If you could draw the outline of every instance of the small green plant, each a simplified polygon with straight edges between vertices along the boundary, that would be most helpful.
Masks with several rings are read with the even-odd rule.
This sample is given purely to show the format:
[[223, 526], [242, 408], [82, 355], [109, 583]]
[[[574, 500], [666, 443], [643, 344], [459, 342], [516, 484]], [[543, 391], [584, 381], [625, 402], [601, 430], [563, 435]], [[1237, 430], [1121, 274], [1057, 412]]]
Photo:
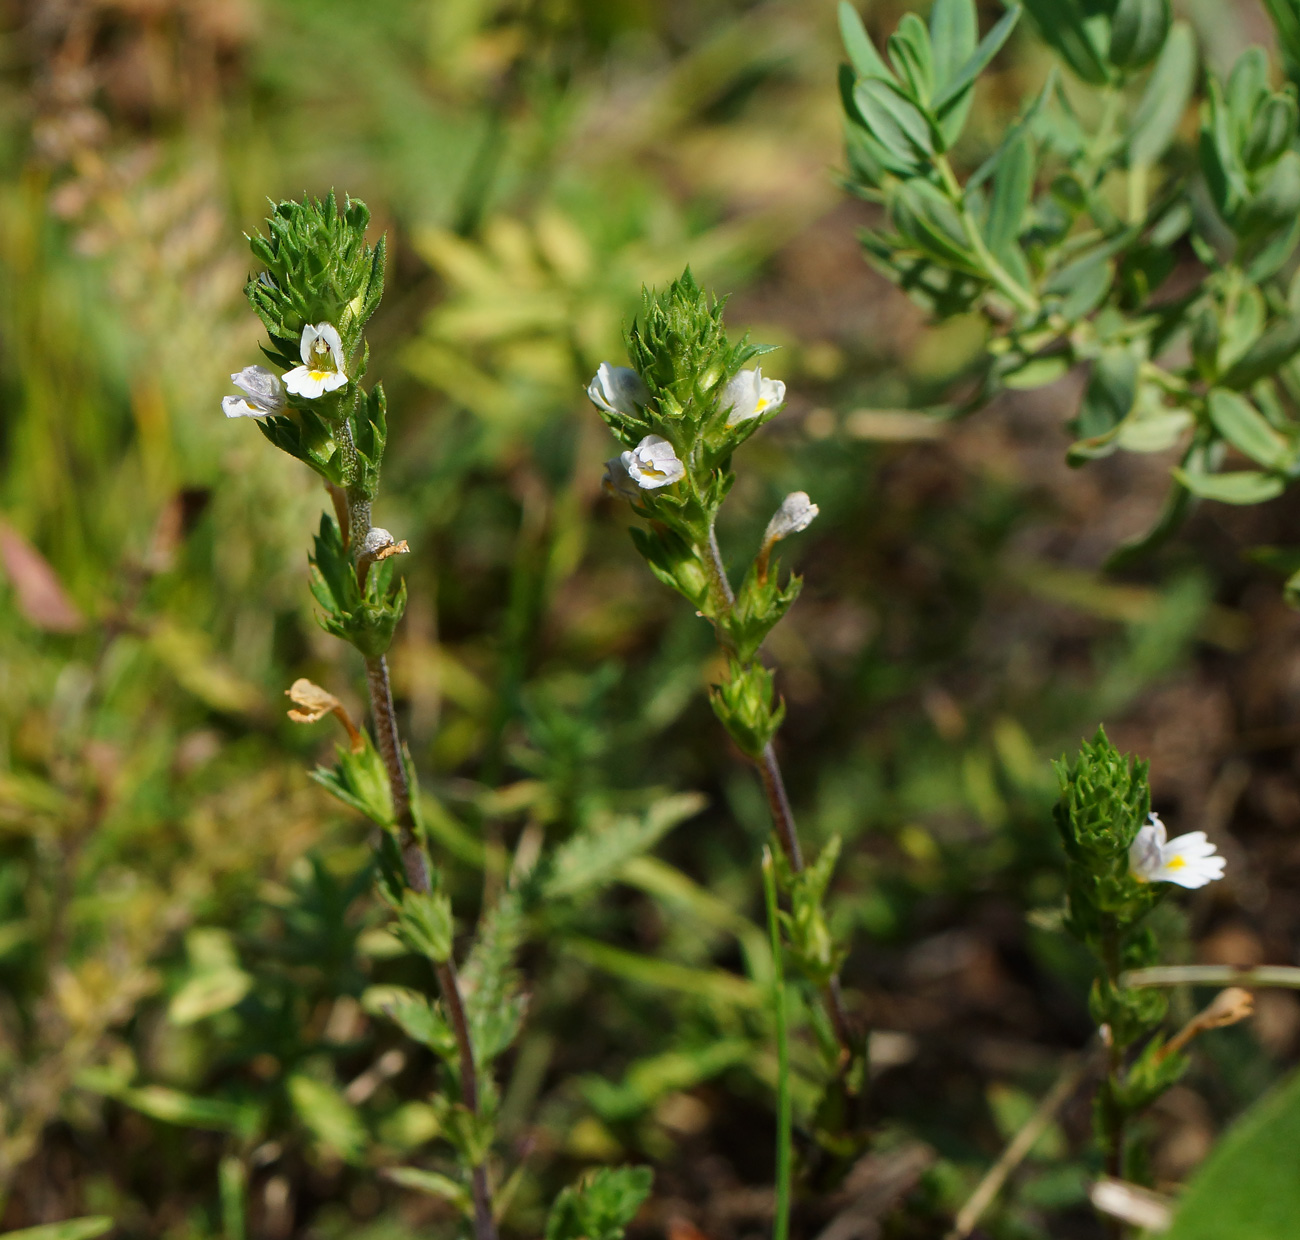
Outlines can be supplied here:
[[[1273, 85], [1266, 52], [1250, 47], [1224, 81], [1202, 62], [1191, 26], [1173, 19], [1169, 0], [1036, 0], [1014, 5], [980, 42], [974, 0], [935, 0], [928, 25], [907, 13], [880, 55], [851, 5], [840, 3], [841, 28], [850, 63], [840, 70], [851, 191], [884, 207], [887, 223], [863, 236], [868, 259], [940, 320], [971, 312], [982, 317], [988, 337], [976, 386], [959, 409], [974, 409], [1005, 388], [1037, 388], [1082, 365], [1089, 378], [1071, 426], [1073, 464], [1124, 451], [1179, 453], [1162, 514], [1149, 533], [1117, 552], [1116, 564], [1153, 548], [1176, 530], [1196, 498], [1248, 505], [1276, 497], [1300, 472], [1300, 366], [1300, 282], [1286, 277], [1300, 233], [1300, 158], [1295, 87]], [[976, 153], [962, 140], [973, 91], [1025, 11], [1056, 63], [994, 150]], [[1300, 9], [1290, 0], [1269, 3], [1292, 64], [1299, 50]], [[1195, 151], [1178, 142], [1196, 84], [1205, 79]], [[1201, 276], [1191, 286], [1172, 277], [1195, 265]]]
[[713, 628], [727, 671], [710, 692], [713, 710], [737, 748], [755, 766], [769, 807], [779, 860], [772, 868], [790, 908], [779, 916], [790, 958], [806, 983], [821, 994], [823, 1016], [817, 1025], [833, 1076], [850, 1094], [858, 1089], [864, 1068], [865, 1038], [848, 1017], [837, 977], [844, 952], [830, 933], [823, 903], [840, 846], [833, 837], [813, 864], [806, 863], [774, 743], [784, 715], [771, 670], [760, 658], [762, 643], [799, 595], [801, 580], [792, 574], [783, 581], [774, 554], [778, 542], [809, 527], [819, 510], [804, 491], [788, 494], [772, 517], [737, 591], [729, 578], [716, 536], [718, 513], [734, 485], [733, 454], [778, 413], [785, 400], [785, 383], [765, 377], [760, 367], [746, 365], [769, 351], [744, 339], [731, 344], [722, 321], [723, 304], [698, 287], [689, 269], [662, 291], [645, 290], [641, 313], [625, 334], [631, 368], [602, 364], [587, 391], [623, 450], [606, 465], [606, 490], [627, 500], [645, 524], [631, 529], [634, 543], [657, 578], [683, 596]]
[[1224, 876], [1224, 861], [1202, 831], [1169, 840], [1163, 822], [1151, 811], [1147, 764], [1119, 753], [1101, 729], [1072, 762], [1054, 763], [1061, 790], [1054, 817], [1065, 850], [1067, 870], [1065, 928], [1091, 952], [1098, 966], [1089, 1003], [1106, 1055], [1106, 1072], [1095, 1099], [1095, 1127], [1110, 1176], [1145, 1179], [1141, 1150], [1126, 1140], [1131, 1121], [1181, 1078], [1189, 1065], [1182, 1048], [1200, 1031], [1241, 1018], [1250, 1008], [1244, 992], [1225, 991], [1217, 1005], [1170, 1040], [1158, 1031], [1169, 1006], [1163, 991], [1126, 986], [1124, 974], [1156, 964], [1161, 946], [1147, 919], [1175, 885], [1195, 889]]
[[[522, 845], [505, 888], [485, 910], [463, 965], [457, 961], [455, 919], [444, 875], [430, 851], [412, 759], [400, 738], [386, 657], [407, 602], [406, 585], [395, 574], [396, 559], [410, 548], [370, 520], [388, 439], [384, 389], [362, 387], [369, 352], [363, 329], [382, 296], [384, 244], [367, 244], [368, 210], [358, 201], [337, 202], [332, 194], [322, 201], [281, 202], [269, 221], [269, 234], [252, 238], [252, 250], [266, 268], [248, 282], [247, 296], [269, 333], [264, 352], [275, 368], [251, 366], [231, 377], [241, 393], [222, 402], [228, 417], [254, 417], [266, 439], [322, 476], [334, 511], [322, 515], [311, 561], [311, 588], [322, 629], [355, 647], [363, 660], [375, 737], [355, 725], [333, 693], [300, 678], [289, 690], [292, 720], [307, 725], [334, 714], [348, 733], [334, 766], [314, 771], [316, 781], [380, 828], [375, 847], [376, 887], [405, 950], [428, 961], [438, 984], [437, 999], [414, 987], [373, 986], [363, 995], [367, 1010], [386, 1016], [444, 1061], [453, 1087], [429, 1098], [439, 1135], [452, 1147], [464, 1182], [416, 1167], [389, 1169], [393, 1181], [447, 1198], [470, 1217], [477, 1240], [495, 1240], [500, 1206], [494, 1202], [494, 1146], [499, 1098], [492, 1067], [517, 1038], [526, 1006], [514, 960], [526, 933], [529, 910], [543, 900], [574, 894], [603, 879], [689, 811], [660, 813], [654, 830], [582, 835], [541, 856]], [[617, 1240], [649, 1191], [650, 1173], [642, 1168], [604, 1171], [558, 1198], [546, 1234], [552, 1240]], [[364, 1131], [343, 1098], [304, 1075], [293, 1098], [298, 1109], [350, 1133], [353, 1158], [364, 1144]]]

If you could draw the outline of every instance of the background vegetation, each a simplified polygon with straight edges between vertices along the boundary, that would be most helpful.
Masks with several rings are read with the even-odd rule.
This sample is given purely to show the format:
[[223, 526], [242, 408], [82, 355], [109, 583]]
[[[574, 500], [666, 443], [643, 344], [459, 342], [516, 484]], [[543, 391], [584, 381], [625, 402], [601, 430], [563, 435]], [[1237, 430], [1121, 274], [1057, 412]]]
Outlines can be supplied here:
[[[599, 479], [611, 442], [582, 392], [648, 283], [665, 283], [689, 261], [702, 284], [733, 291], [728, 324], [783, 347], [764, 368], [790, 385], [789, 407], [752, 447], [722, 545], [751, 548], [782, 493], [807, 488], [823, 511], [799, 550], [806, 592], [771, 639], [789, 709], [782, 755], [809, 846], [845, 837], [830, 908], [854, 946], [843, 977], [854, 1012], [875, 1031], [869, 1118], [885, 1135], [851, 1170], [830, 1150], [804, 1149], [803, 1234], [872, 1201], [895, 1235], [933, 1236], [1089, 1033], [1086, 964], [1051, 919], [1063, 891], [1048, 759], [1104, 721], [1119, 746], [1150, 757], [1156, 806], [1176, 830], [1206, 829], [1228, 857], [1228, 879], [1184, 902], [1197, 960], [1295, 963], [1300, 655], [1276, 577], [1242, 551], [1290, 541], [1293, 499], [1241, 511], [1208, 504], [1159, 556], [1117, 578], [1099, 570], [1109, 551], [1153, 522], [1172, 457], [1113, 457], [1073, 474], [1063, 464], [1077, 376], [956, 423], [923, 416], [958, 391], [984, 340], [970, 318], [927, 331], [920, 313], [862, 262], [855, 231], [878, 217], [842, 193], [835, 11], [800, 0], [597, 3], [593, 0], [116, 0], [4, 5], [0, 207], [0, 1197], [6, 1228], [106, 1213], [126, 1236], [390, 1236], [450, 1225], [450, 1205], [384, 1178], [436, 1136], [433, 1062], [365, 1011], [364, 992], [410, 971], [370, 893], [366, 829], [305, 778], [333, 740], [284, 722], [282, 689], [304, 674], [361, 704], [358, 667], [313, 621], [304, 558], [324, 497], [312, 478], [218, 408], [258, 335], [240, 292], [265, 199], [338, 188], [365, 199], [390, 239], [389, 297], [370, 333], [393, 428], [379, 521], [409, 541], [410, 606], [392, 654], [396, 693], [462, 909], [498, 887], [521, 832], [566, 833], [627, 814], [685, 822], [598, 899], [562, 906], [531, 929], [524, 956], [531, 997], [524, 1038], [504, 1066], [504, 1129], [526, 1162], [505, 1216], [508, 1233], [534, 1234], [557, 1187], [592, 1162], [649, 1161], [657, 1180], [637, 1227], [683, 1240], [763, 1234], [771, 1214], [774, 1056], [761, 983], [768, 974], [757, 858], [768, 820], [752, 776], [721, 741], [703, 688], [718, 676], [711, 633], [645, 572]], [[1202, 1158], [1217, 1130], [1295, 1058], [1300, 1006], [1289, 992], [1263, 992], [1254, 1022], [1202, 1038], [1194, 1071], [1152, 1118], [1156, 1182], [1176, 1183]], [[1064, 1109], [987, 1226], [996, 1236], [1091, 1236], [1087, 1105]], [[1044, 69], [1022, 31], [977, 96], [971, 143], [989, 148]], [[1255, 5], [1186, 4], [1213, 61], [1270, 35]], [[866, 17], [878, 33], [910, 6], [880, 3]]]

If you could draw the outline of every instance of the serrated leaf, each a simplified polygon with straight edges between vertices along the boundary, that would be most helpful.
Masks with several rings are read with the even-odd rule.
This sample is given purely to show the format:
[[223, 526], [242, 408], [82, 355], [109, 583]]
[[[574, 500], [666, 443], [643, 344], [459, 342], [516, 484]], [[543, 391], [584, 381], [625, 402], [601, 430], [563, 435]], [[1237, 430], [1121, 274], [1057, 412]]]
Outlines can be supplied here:
[[542, 888], [547, 899], [571, 898], [613, 879], [627, 862], [648, 852], [675, 826], [699, 813], [707, 802], [698, 792], [662, 797], [640, 816], [626, 815], [599, 820], [590, 828], [557, 846]]
[[523, 1018], [526, 1000], [519, 992], [519, 978], [513, 962], [526, 933], [523, 904], [518, 891], [506, 892], [481, 921], [476, 941], [460, 977], [476, 1062], [485, 1067], [508, 1048], [515, 1038]]
[[397, 911], [396, 929], [399, 936], [411, 949], [438, 963], [444, 962], [450, 957], [452, 948], [453, 921], [450, 897], [442, 890], [422, 892], [407, 889], [402, 894], [401, 903]]
[[545, 1240], [620, 1240], [650, 1191], [654, 1174], [646, 1167], [601, 1168], [587, 1175], [576, 1185], [560, 1192], [547, 1220]]
[[457, 1052], [454, 1033], [437, 1008], [420, 992], [400, 986], [371, 986], [362, 994], [362, 1007], [369, 1013], [384, 1016], [393, 1021], [411, 1038], [435, 1051], [442, 1059], [453, 1060]]

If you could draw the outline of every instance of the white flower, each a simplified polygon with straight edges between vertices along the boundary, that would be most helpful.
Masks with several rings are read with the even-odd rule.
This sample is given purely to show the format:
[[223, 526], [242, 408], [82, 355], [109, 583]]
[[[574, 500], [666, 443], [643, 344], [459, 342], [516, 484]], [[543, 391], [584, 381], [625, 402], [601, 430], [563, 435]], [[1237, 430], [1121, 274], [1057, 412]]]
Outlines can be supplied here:
[[760, 368], [741, 371], [732, 378], [723, 390], [721, 401], [723, 407], [731, 406], [725, 425], [732, 427], [756, 417], [784, 402], [786, 389], [783, 381], [764, 379]]
[[787, 495], [769, 522], [764, 537], [764, 543], [769, 545], [790, 535], [805, 530], [819, 514], [819, 507], [811, 502], [807, 493], [799, 491]]
[[639, 498], [640, 487], [633, 480], [621, 457], [616, 457], [606, 461], [606, 472], [602, 484], [602, 489], [611, 496], [620, 496], [629, 500], [635, 500]]
[[1129, 856], [1130, 872], [1143, 882], [1165, 881], [1175, 883], [1186, 888], [1199, 888], [1224, 876], [1225, 859], [1215, 855], [1217, 849], [1202, 830], [1188, 833], [1168, 841], [1166, 828], [1156, 813], [1150, 813], [1150, 822], [1142, 827], [1130, 848]]
[[648, 402], [649, 394], [644, 383], [635, 371], [627, 367], [614, 367], [603, 361], [587, 389], [588, 396], [596, 406], [607, 412], [635, 416], [638, 405], [643, 406]]
[[300, 351], [303, 364], [284, 374], [284, 384], [290, 393], [307, 398], [315, 398], [345, 386], [348, 381], [340, 336], [333, 325], [324, 322], [303, 327]]
[[642, 439], [634, 450], [624, 451], [620, 458], [621, 464], [633, 481], [643, 490], [656, 489], [679, 481], [685, 474], [685, 466], [676, 456], [672, 446], [668, 441], [658, 435], [649, 435]]
[[279, 377], [273, 371], [256, 364], [230, 376], [233, 384], [243, 392], [245, 396], [226, 396], [221, 403], [227, 417], [249, 417], [262, 418], [278, 414], [283, 410], [285, 403], [284, 389]]

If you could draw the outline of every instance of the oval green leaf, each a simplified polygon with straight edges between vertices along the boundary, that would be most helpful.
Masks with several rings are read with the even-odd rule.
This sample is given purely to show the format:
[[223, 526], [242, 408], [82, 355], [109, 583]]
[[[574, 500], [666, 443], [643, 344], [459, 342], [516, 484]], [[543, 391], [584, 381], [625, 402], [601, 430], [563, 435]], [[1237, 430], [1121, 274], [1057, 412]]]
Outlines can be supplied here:
[[1207, 407], [1211, 422], [1227, 442], [1252, 460], [1270, 470], [1284, 470], [1292, 455], [1292, 450], [1286, 439], [1272, 427], [1247, 399], [1237, 393], [1216, 387], [1208, 394]]
[[1283, 480], [1275, 476], [1257, 471], [1241, 471], [1217, 474], [1193, 474], [1175, 468], [1174, 475], [1190, 492], [1201, 498], [1236, 505], [1248, 505], [1265, 502], [1279, 496], [1285, 488]]
[[1297, 1151], [1300, 1147], [1300, 1072], [1255, 1104], [1226, 1134], [1187, 1187], [1167, 1240], [1294, 1240], [1300, 1218], [1300, 1176], [1297, 1172]]

